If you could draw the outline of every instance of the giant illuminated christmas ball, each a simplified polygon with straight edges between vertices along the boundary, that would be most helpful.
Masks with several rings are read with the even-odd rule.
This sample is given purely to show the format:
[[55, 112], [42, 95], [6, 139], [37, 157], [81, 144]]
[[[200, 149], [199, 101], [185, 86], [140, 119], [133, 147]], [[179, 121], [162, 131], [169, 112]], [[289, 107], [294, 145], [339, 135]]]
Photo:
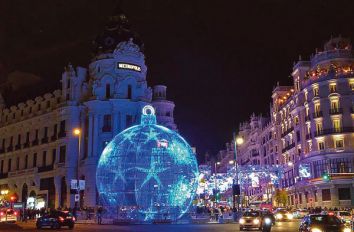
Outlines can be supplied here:
[[100, 196], [100, 202], [113, 218], [150, 222], [155, 220], [166, 219], [176, 220], [182, 217], [188, 210], [194, 197], [197, 187], [198, 167], [196, 158], [187, 142], [177, 133], [165, 127], [156, 124], [155, 109], [149, 105], [143, 108], [140, 125], [133, 126], [119, 133], [105, 148], [99, 160], [96, 177], [98, 191]]

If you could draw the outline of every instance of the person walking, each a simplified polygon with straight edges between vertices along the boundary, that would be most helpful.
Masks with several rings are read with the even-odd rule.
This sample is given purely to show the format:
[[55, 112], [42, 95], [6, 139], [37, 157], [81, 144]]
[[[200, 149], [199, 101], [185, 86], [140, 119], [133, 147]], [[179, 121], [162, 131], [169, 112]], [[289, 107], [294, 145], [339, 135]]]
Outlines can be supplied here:
[[100, 226], [102, 223], [102, 218], [103, 208], [100, 206], [97, 210], [97, 222]]

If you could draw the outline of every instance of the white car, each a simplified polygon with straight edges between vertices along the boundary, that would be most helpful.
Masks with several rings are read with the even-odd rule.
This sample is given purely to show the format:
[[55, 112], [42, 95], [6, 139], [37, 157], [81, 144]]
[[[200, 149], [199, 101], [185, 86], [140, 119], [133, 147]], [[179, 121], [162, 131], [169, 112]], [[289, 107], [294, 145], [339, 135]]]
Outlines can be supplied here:
[[296, 210], [293, 214], [294, 218], [303, 218], [310, 213], [308, 212], [310, 211], [303, 209], [300, 209]]
[[0, 222], [11, 222], [15, 223], [17, 220], [17, 212], [12, 209], [1, 209], [0, 212]]
[[240, 231], [242, 231], [248, 229], [254, 229], [261, 230], [262, 228], [262, 215], [257, 211], [247, 211], [249, 212], [244, 212], [240, 220], [239, 221], [240, 227]]

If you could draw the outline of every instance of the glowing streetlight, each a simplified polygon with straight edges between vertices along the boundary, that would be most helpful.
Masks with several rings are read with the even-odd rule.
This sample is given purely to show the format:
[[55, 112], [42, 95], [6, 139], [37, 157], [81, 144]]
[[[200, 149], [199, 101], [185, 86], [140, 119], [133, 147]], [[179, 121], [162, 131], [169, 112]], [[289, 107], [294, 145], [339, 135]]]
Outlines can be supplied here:
[[244, 139], [241, 137], [237, 137], [236, 140], [236, 144], [238, 145], [242, 145], [244, 143]]
[[293, 162], [289, 161], [288, 164], [289, 167], [292, 167], [294, 165]]
[[73, 133], [75, 136], [79, 136], [81, 133], [81, 129], [77, 128], [75, 128], [73, 129]]
[[229, 163], [231, 165], [232, 165], [236, 162], [234, 160], [230, 160]]
[[[77, 137], [78, 137], [78, 148], [77, 165], [77, 194], [81, 193], [80, 192], [79, 187], [79, 165], [81, 150], [81, 129], [79, 128], [74, 128], [73, 131], [73, 135]], [[78, 201], [78, 207], [79, 205], [80, 201], [79, 203]]]

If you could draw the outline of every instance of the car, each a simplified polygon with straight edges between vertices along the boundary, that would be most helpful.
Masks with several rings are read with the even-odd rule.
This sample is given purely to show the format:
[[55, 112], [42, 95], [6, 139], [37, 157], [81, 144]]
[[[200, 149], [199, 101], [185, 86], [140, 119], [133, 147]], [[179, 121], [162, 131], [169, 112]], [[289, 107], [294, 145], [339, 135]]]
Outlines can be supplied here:
[[296, 218], [303, 218], [310, 213], [309, 212], [309, 211], [305, 209], [299, 209], [294, 212], [293, 213], [293, 217]]
[[268, 210], [262, 210], [261, 212], [263, 217], [265, 218], [266, 217], [270, 219], [271, 220], [271, 224], [274, 225], [275, 225], [276, 220], [274, 214], [272, 213]]
[[314, 214], [310, 214], [312, 215], [305, 216], [301, 222], [299, 229], [299, 232], [328, 232], [326, 231], [335, 232], [351, 232], [350, 228], [346, 227], [344, 223], [334, 215]]
[[332, 213], [335, 215], [341, 220], [346, 223], [349, 223], [350, 225], [352, 218], [352, 216], [350, 212], [344, 211], [336, 211]]
[[37, 229], [40, 229], [44, 227], [49, 227], [54, 229], [58, 229], [66, 225], [69, 229], [73, 229], [75, 224], [75, 218], [70, 212], [66, 211], [54, 211], [41, 217], [37, 219], [36, 225]]
[[17, 219], [18, 212], [12, 209], [1, 209], [0, 212], [0, 222], [10, 222], [14, 223], [18, 220]]
[[277, 209], [274, 213], [276, 221], [285, 221], [292, 220], [294, 217], [292, 213], [286, 210], [282, 209], [278, 210]]
[[242, 231], [246, 229], [254, 229], [261, 230], [262, 228], [262, 216], [260, 212], [256, 211], [245, 211], [239, 221], [240, 227], [240, 231]]

